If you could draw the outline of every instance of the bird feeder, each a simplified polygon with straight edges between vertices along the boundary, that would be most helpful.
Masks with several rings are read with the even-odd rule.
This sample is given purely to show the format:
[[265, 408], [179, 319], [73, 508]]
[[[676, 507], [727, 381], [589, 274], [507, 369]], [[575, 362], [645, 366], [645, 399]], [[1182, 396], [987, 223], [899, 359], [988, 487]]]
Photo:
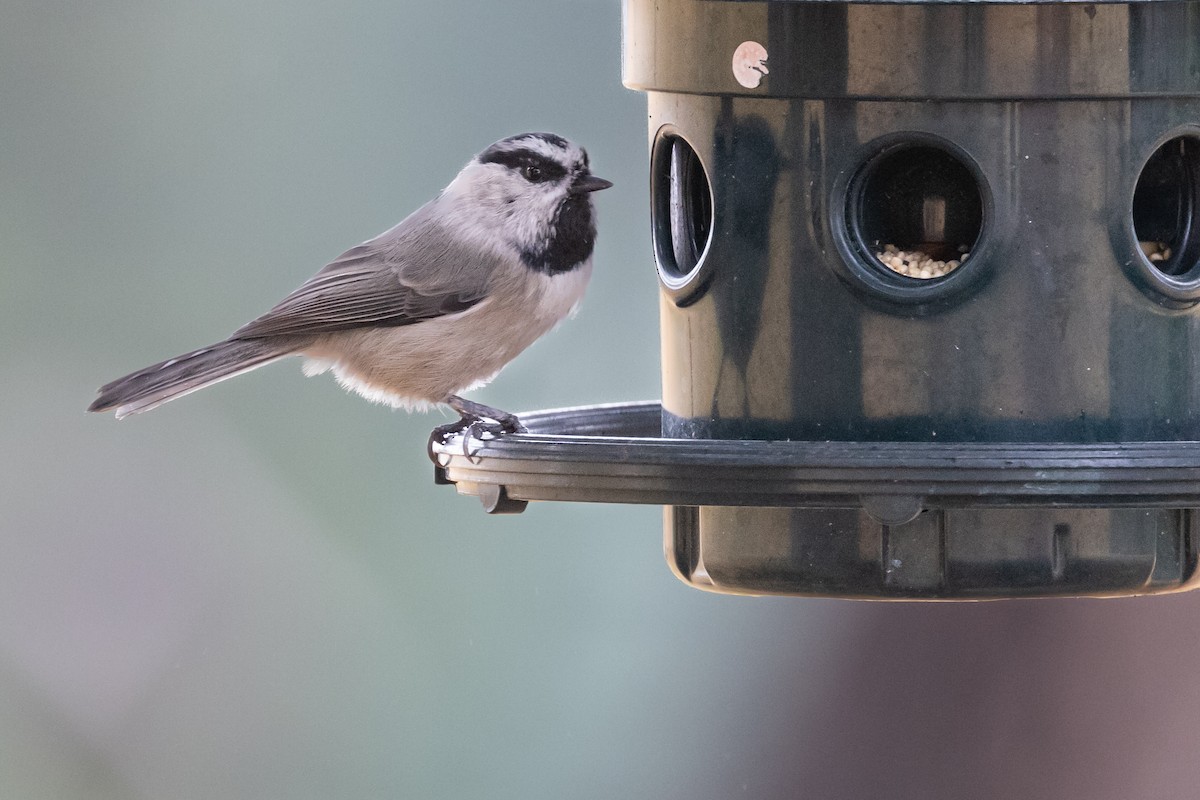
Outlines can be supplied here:
[[652, 235], [661, 296], [663, 401], [543, 412], [522, 416], [531, 433], [434, 444], [436, 476], [498, 511], [516, 511], [531, 499], [663, 504], [667, 562], [686, 583], [712, 591], [894, 599], [979, 599], [1021, 596], [1148, 594], [1196, 587], [1200, 505], [1200, 2], [860, 2], [852, 0], [625, 0], [624, 83], [648, 94]]

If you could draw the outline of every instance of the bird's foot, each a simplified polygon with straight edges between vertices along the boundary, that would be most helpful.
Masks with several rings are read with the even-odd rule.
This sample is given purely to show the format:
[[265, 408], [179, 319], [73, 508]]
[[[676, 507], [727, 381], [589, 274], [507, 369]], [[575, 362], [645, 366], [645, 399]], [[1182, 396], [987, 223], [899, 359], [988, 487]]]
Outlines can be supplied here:
[[[489, 406], [452, 395], [444, 401], [462, 417], [455, 425], [459, 426], [455, 432], [471, 427], [474, 436], [475, 430], [492, 432], [496, 436], [506, 433], [523, 433], [528, 432], [516, 415]], [[477, 429], [476, 424], [484, 426]], [[489, 419], [493, 424], [488, 424]]]
[[516, 415], [452, 395], [445, 402], [460, 414], [460, 420], [435, 428], [431, 436], [429, 445], [431, 454], [434, 443], [444, 444], [451, 436], [464, 432], [468, 435], [463, 436], [463, 452], [466, 457], [472, 458], [473, 454], [469, 449], [471, 440], [485, 441], [495, 439], [505, 434], [528, 432]]

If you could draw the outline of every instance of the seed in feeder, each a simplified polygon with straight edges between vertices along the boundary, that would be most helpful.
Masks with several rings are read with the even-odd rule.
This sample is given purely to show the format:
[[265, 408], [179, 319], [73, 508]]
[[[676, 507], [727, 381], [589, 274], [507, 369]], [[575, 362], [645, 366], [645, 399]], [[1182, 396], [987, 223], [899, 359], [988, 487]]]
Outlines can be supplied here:
[[[874, 254], [879, 262], [896, 273], [915, 278], [926, 279], [944, 276], [961, 265], [968, 252], [966, 245], [957, 246], [956, 251], [963, 254], [957, 260], [947, 261], [939, 259], [921, 249], [903, 250], [893, 244], [887, 244]], [[939, 254], [948, 251], [948, 246], [935, 243], [931, 245]]]
[[1166, 242], [1152, 241], [1139, 241], [1139, 246], [1145, 256], [1152, 262], [1159, 262], [1171, 259], [1172, 253], [1171, 249]]

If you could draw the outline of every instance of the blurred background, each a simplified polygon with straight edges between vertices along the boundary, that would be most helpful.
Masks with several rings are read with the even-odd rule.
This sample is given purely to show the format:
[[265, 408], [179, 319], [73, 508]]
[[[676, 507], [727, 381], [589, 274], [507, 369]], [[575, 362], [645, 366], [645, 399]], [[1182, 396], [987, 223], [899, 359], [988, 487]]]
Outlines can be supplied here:
[[598, 0], [238, 2], [3, 0], [0, 51], [0, 798], [577, 798], [646, 797], [1129, 798], [1191, 793], [1200, 779], [1197, 596], [935, 606], [712, 596], [682, 586], [663, 564], [658, 508], [536, 504], [520, 517], [487, 518], [476, 501], [432, 484], [425, 437], [448, 415], [404, 415], [346, 395], [329, 377], [303, 379], [297, 362], [283, 362], [124, 422], [83, 414], [96, 386], [135, 368], [218, 339], [266, 309], [339, 252], [387, 228], [436, 193], [474, 152], [510, 133], [549, 129], [579, 140], [615, 188], [597, 197], [602, 221], [593, 284], [581, 314], [525, 353], [477, 399], [512, 410], [658, 397], [657, 288], [649, 249], [645, 98], [620, 86], [620, 6]]

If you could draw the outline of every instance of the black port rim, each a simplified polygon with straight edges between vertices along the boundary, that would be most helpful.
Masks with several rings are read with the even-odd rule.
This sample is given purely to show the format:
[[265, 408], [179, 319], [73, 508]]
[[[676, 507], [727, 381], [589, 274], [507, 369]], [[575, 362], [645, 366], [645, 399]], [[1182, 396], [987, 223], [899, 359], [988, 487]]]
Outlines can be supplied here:
[[[1190, 307], [1200, 300], [1200, 127], [1186, 126], [1171, 131], [1155, 140], [1147, 150], [1130, 188], [1129, 210], [1125, 223], [1126, 254], [1122, 261], [1136, 284], [1154, 300], [1169, 307]], [[1152, 261], [1140, 246], [1144, 236], [1148, 240], [1164, 240], [1172, 249], [1171, 257], [1160, 262]], [[1154, 189], [1143, 182], [1157, 180], [1164, 198], [1147, 197]], [[1156, 212], [1166, 220], [1153, 218]], [[1180, 151], [1170, 152], [1177, 143]], [[1166, 182], [1173, 179], [1174, 186]]]
[[[834, 264], [838, 275], [853, 289], [902, 313], [938, 310], [962, 299], [983, 284], [990, 269], [994, 222], [994, 202], [990, 185], [978, 163], [962, 148], [938, 136], [924, 132], [906, 131], [881, 137], [866, 144], [853, 157], [852, 166], [843, 171], [833, 187], [831, 201], [831, 231], [842, 261]], [[962, 175], [972, 183], [978, 195], [978, 219], [970, 224], [976, 231], [970, 244], [970, 258], [945, 276], [924, 279], [905, 276], [883, 265], [874, 255], [876, 246], [864, 222], [864, 207], [873, 179], [898, 156], [910, 150], [927, 151], [928, 155], [940, 158], [962, 170]]]
[[[705, 285], [711, 272], [709, 255], [716, 225], [715, 205], [709, 171], [699, 151], [677, 128], [670, 124], [661, 126], [655, 134], [650, 161], [650, 180], [652, 236], [656, 266], [661, 285], [671, 299], [678, 305], [685, 305], [697, 299]], [[692, 252], [683, 259], [676, 257], [677, 240], [672, 218], [671, 173], [673, 151], [677, 153], [676, 142], [685, 147], [691, 158], [685, 180], [698, 211], [699, 223], [690, 225], [686, 239], [690, 240]]]

